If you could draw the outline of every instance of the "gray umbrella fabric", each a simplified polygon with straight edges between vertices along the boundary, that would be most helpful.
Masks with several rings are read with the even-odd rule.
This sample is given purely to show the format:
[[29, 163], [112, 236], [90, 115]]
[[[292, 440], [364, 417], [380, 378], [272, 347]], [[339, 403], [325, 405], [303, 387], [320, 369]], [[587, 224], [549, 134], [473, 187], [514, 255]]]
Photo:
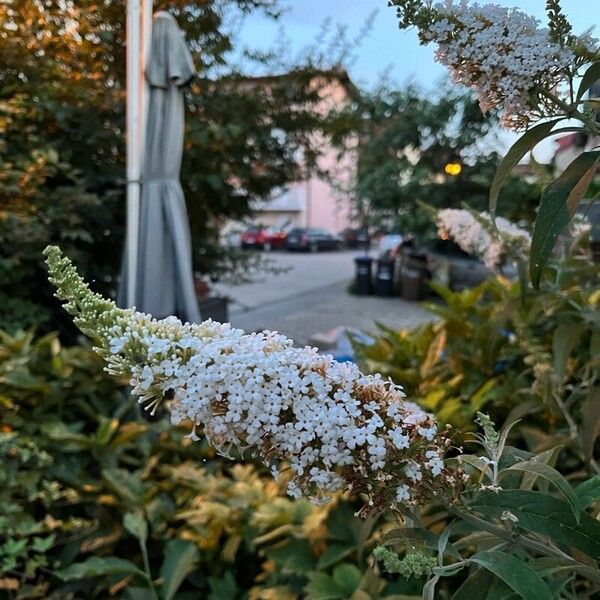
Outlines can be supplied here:
[[[173, 315], [190, 322], [200, 322], [201, 318], [195, 293], [192, 268], [190, 231], [185, 200], [179, 179], [183, 147], [184, 125], [184, 106], [183, 87], [196, 75], [193, 60], [182, 33], [172, 15], [160, 11], [154, 18], [147, 66], [145, 76], [149, 86], [148, 111], [142, 165], [138, 255], [135, 300], [136, 308], [157, 318]], [[118, 299], [119, 306], [126, 306], [126, 261], [124, 261]]]

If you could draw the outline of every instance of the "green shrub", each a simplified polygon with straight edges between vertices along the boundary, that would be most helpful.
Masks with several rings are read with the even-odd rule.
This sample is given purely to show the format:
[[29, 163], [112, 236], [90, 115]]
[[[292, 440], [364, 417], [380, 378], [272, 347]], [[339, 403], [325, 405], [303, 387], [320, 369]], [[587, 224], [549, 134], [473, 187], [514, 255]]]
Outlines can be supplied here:
[[127, 389], [104, 374], [102, 360], [86, 346], [62, 347], [54, 334], [36, 339], [32, 333], [11, 336], [0, 332], [0, 599], [48, 598], [53, 600], [88, 598], [177, 598], [279, 600], [309, 597], [318, 600], [347, 598], [350, 589], [364, 591], [363, 598], [383, 598], [392, 593], [419, 592], [419, 581], [387, 581], [368, 569], [369, 552], [391, 524], [364, 520], [353, 515], [360, 504], [341, 499], [320, 509], [303, 500], [291, 501], [269, 475], [251, 463], [223, 461], [205, 444], [187, 439], [184, 431], [173, 427], [164, 419], [144, 421], [136, 403], [127, 397]]
[[412, 330], [396, 331], [383, 327], [372, 345], [355, 344], [359, 361], [365, 370], [380, 372], [405, 386], [407, 395], [435, 414], [442, 421], [453, 425], [463, 432], [472, 430], [477, 411], [485, 410], [500, 424], [508, 418], [526, 418], [526, 427], [518, 428], [524, 443], [532, 451], [547, 447], [554, 435], [563, 438], [579, 464], [591, 461], [596, 431], [593, 424], [597, 421], [594, 408], [600, 383], [600, 322], [597, 317], [600, 304], [599, 280], [600, 268], [584, 259], [558, 260], [549, 270], [540, 290], [521, 297], [519, 284], [500, 277], [491, 278], [475, 288], [457, 292], [435, 285], [442, 302], [427, 304], [428, 309], [438, 317], [437, 321]]

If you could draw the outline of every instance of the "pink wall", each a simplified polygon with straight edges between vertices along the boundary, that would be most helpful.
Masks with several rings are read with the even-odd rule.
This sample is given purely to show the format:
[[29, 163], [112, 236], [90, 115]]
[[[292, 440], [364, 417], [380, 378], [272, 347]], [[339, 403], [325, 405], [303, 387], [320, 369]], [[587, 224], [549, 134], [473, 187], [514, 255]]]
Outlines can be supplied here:
[[[317, 137], [312, 141], [322, 147], [318, 168], [331, 173], [334, 184], [315, 176], [308, 180], [291, 183], [284, 194], [277, 200], [263, 203], [257, 211], [257, 221], [263, 224], [281, 225], [292, 214], [293, 226], [319, 227], [337, 233], [352, 225], [351, 185], [355, 175], [356, 155], [353, 151], [340, 158], [336, 150], [329, 144], [328, 140]], [[314, 86], [320, 86], [321, 103], [316, 108], [317, 112], [327, 112], [343, 105], [348, 99], [348, 90], [342, 82], [336, 79], [319, 80], [315, 77]], [[290, 209], [296, 212], [289, 213]]]

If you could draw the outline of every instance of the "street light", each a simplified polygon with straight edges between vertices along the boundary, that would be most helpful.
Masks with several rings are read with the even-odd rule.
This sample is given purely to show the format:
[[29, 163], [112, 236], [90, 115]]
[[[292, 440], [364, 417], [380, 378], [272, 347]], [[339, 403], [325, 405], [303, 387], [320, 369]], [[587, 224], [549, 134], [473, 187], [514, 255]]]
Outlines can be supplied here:
[[448, 175], [456, 177], [457, 176], [462, 172], [462, 165], [458, 162], [448, 162], [444, 167], [444, 172]]

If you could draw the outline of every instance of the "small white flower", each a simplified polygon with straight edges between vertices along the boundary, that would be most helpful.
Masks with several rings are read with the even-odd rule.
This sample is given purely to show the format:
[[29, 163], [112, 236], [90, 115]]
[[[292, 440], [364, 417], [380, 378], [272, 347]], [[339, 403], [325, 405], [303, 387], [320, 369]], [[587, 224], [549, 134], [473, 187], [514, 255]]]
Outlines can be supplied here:
[[148, 390], [152, 384], [154, 380], [154, 374], [151, 367], [147, 365], [145, 365], [142, 370], [140, 378], [139, 383], [141, 390]]
[[422, 473], [420, 467], [416, 463], [412, 462], [405, 467], [404, 472], [408, 478], [415, 482], [422, 480]]
[[437, 426], [434, 424], [429, 427], [418, 427], [417, 430], [418, 434], [429, 441], [432, 441], [437, 433]]
[[408, 435], [404, 434], [401, 428], [397, 427], [392, 430], [390, 434], [391, 439], [393, 444], [400, 450], [409, 447], [410, 443], [410, 439]]
[[401, 503], [409, 501], [411, 498], [410, 490], [409, 486], [405, 484], [402, 484], [396, 488], [396, 492], [395, 497], [397, 502]]

